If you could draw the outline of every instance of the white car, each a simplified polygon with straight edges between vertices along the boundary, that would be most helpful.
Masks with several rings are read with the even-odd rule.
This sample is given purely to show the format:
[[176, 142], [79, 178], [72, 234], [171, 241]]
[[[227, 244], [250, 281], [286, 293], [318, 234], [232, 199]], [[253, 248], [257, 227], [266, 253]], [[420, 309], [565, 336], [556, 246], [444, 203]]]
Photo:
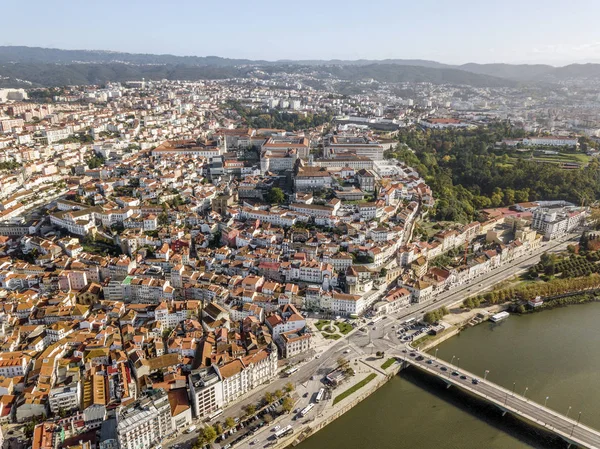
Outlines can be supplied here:
[[350, 353], [350, 349], [347, 349], [342, 353], [346, 354]]
[[281, 427], [280, 425], [276, 425], [273, 429], [274, 432], [277, 432]]

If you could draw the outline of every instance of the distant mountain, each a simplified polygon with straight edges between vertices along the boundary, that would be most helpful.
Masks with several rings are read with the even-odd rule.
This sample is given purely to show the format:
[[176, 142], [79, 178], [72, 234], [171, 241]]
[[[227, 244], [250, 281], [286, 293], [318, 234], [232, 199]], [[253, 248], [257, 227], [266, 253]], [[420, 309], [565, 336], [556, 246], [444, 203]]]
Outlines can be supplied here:
[[375, 64], [355, 66], [351, 65], [325, 66], [319, 67], [321, 71], [329, 73], [335, 77], [351, 81], [363, 81], [371, 79], [382, 82], [400, 83], [405, 82], [429, 82], [435, 84], [452, 84], [469, 85], [475, 87], [516, 87], [516, 81], [485, 75], [478, 74], [451, 68], [437, 68], [406, 65], [377, 63]]
[[359, 66], [363, 65], [382, 64], [403, 65], [436, 68], [456, 68], [456, 66], [449, 65], [433, 61], [417, 59], [396, 59], [374, 60], [358, 59], [360, 60], [339, 60], [335, 59], [333, 60], [279, 60], [274, 63], [289, 64], [294, 64], [310, 66], [347, 65], [352, 65]]
[[549, 65], [538, 64], [534, 65], [521, 64], [517, 65], [499, 63], [493, 64], [484, 64], [468, 63], [455, 68], [473, 73], [504, 78], [521, 81], [538, 81], [546, 77], [553, 72], [556, 68]]
[[231, 59], [214, 56], [199, 57], [195, 56], [178, 56], [166, 54], [159, 55], [147, 54], [138, 54], [108, 51], [88, 50], [66, 50], [36, 47], [14, 46], [0, 46], [0, 63], [47, 63], [62, 64], [85, 63], [113, 63], [117, 62], [135, 64], [165, 64], [207, 66], [232, 66], [250, 64], [266, 64], [268, 61], [256, 61], [241, 59]]
[[[122, 82], [141, 79], [156, 80], [166, 79], [175, 80], [221, 79], [233, 77], [245, 77], [249, 70], [235, 67], [168, 65], [138, 65], [118, 63], [70, 64], [24, 63], [17, 63], [13, 64], [0, 64], [0, 76], [15, 80], [19, 79], [32, 82], [34, 87], [104, 84], [109, 81]], [[19, 87], [12, 84], [10, 87]]]
[[312, 71], [325, 78], [331, 76], [350, 81], [361, 81], [372, 79], [382, 82], [424, 82], [469, 85], [476, 87], [513, 87], [521, 83], [554, 83], [569, 79], [600, 79], [600, 64], [574, 64], [562, 67], [539, 64], [468, 64], [453, 66], [432, 61], [415, 59], [359, 60], [289, 60], [271, 61], [223, 58], [215, 56], [206, 57], [144, 54], [91, 50], [66, 50], [18, 46], [0, 46], [0, 78], [3, 86], [32, 83], [36, 86], [53, 86], [69, 84], [100, 84], [110, 81], [125, 81], [142, 78], [151, 79], [183, 79], [187, 80], [216, 79], [247, 76], [254, 68], [260, 68], [269, 73], [280, 71], [294, 72]]

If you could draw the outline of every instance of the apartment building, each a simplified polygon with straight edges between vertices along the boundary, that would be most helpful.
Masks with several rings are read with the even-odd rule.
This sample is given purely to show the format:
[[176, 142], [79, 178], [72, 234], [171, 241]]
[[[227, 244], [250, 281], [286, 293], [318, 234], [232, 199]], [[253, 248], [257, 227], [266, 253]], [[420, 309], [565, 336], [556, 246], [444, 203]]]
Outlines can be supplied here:
[[193, 371], [188, 377], [189, 387], [193, 411], [196, 418], [201, 419], [209, 416], [221, 409], [224, 405], [223, 392], [223, 384], [221, 376], [218, 370], [214, 366]]
[[138, 449], [147, 447], [151, 447], [159, 442], [174, 431], [171, 416], [171, 410], [167, 394], [163, 389], [151, 391], [148, 397], [139, 400], [130, 405], [119, 410], [116, 416], [117, 420], [117, 436], [119, 443], [120, 449]]

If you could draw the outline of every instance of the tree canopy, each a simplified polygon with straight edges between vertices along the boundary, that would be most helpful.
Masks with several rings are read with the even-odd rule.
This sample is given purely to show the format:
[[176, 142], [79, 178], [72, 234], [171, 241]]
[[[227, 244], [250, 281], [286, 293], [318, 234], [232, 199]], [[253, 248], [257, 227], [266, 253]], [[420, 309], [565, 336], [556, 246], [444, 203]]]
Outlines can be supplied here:
[[418, 128], [403, 130], [399, 134], [400, 145], [395, 149], [386, 151], [386, 157], [399, 159], [414, 167], [431, 187], [437, 200], [433, 213], [436, 219], [466, 222], [472, 220], [477, 209], [510, 205], [520, 201], [561, 199], [571, 201], [577, 204], [584, 202], [588, 204], [600, 197], [600, 163], [593, 159], [585, 169], [565, 170], [558, 165], [518, 159], [518, 163], [509, 163], [510, 150], [495, 147], [497, 142], [505, 138], [522, 137], [524, 131], [512, 128], [508, 122], [495, 122], [486, 127], [471, 129], [422, 130]]
[[282, 189], [277, 187], [272, 187], [269, 191], [267, 195], [267, 201], [272, 204], [282, 204], [285, 200], [285, 195]]

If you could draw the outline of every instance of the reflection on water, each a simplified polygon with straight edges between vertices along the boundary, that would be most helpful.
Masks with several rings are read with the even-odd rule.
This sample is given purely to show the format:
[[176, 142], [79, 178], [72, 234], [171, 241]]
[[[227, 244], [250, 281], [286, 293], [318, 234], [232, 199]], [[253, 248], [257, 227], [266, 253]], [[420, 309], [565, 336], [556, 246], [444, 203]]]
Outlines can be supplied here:
[[[453, 356], [460, 357], [460, 367], [481, 375], [486, 369], [490, 371], [487, 379], [512, 389], [521, 394], [527, 388], [527, 396], [541, 404], [549, 396], [547, 405], [564, 414], [571, 405], [573, 414], [582, 411], [581, 421], [595, 428], [600, 428], [600, 390], [597, 386], [600, 370], [600, 333], [597, 329], [600, 315], [600, 304], [594, 303], [552, 310], [520, 317], [512, 316], [498, 324], [486, 323], [469, 329], [439, 346], [438, 357], [451, 360]], [[462, 393], [454, 388], [447, 389], [442, 381], [428, 376], [415, 369], [407, 369], [358, 406], [300, 445], [299, 449], [425, 448], [472, 449], [491, 448], [564, 447], [564, 443], [507, 415], [503, 417], [498, 409]]]

